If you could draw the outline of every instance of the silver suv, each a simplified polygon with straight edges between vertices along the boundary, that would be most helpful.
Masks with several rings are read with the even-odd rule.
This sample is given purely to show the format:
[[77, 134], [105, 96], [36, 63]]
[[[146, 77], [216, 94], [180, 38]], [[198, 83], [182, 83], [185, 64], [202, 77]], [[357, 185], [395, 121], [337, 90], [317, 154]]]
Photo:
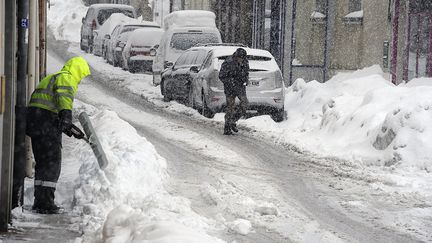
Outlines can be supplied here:
[[86, 16], [82, 19], [81, 34], [80, 45], [80, 49], [88, 52], [92, 52], [93, 48], [93, 31], [99, 29], [102, 24], [114, 13], [121, 13], [132, 18], [136, 18], [136, 14], [135, 10], [132, 6], [120, 4], [93, 4], [88, 8]]
[[[283, 121], [285, 117], [284, 104], [285, 95], [284, 90], [284, 84], [281, 72], [273, 56], [268, 51], [257, 49], [245, 48], [250, 67], [249, 77], [250, 83], [246, 90], [249, 103], [248, 111], [260, 114], [269, 114], [277, 122]], [[218, 78], [221, 65], [226, 58], [233, 54], [239, 46], [210, 45], [191, 48], [190, 51], [195, 50], [199, 54], [203, 51], [207, 52], [206, 57], [200, 66], [190, 67], [191, 72], [197, 72], [190, 84], [188, 100], [189, 105], [197, 109], [205, 116], [211, 118], [216, 113], [224, 110], [226, 105], [223, 83]]]

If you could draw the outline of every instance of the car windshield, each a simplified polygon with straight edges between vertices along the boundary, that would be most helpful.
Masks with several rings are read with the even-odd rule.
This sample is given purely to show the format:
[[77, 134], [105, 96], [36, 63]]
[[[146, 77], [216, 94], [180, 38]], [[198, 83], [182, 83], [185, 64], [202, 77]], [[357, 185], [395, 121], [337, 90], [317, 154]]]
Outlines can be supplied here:
[[190, 33], [175, 33], [172, 37], [171, 42], [170, 44], [171, 48], [178, 50], [186, 50], [198, 44], [215, 43], [219, 42], [218, 36], [216, 34], [212, 33], [194, 33], [188, 32]]
[[104, 9], [100, 10], [97, 18], [98, 20], [99, 25], [101, 25], [114, 13], [122, 13], [127, 16], [133, 18], [134, 18], [134, 16], [132, 10], [115, 8], [111, 8], [113, 9]]

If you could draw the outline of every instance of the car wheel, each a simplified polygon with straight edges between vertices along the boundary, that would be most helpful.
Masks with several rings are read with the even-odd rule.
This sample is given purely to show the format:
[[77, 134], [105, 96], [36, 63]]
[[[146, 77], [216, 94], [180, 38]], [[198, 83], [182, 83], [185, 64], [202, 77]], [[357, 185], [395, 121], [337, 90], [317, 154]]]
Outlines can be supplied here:
[[274, 112], [271, 113], [271, 118], [276, 122], [281, 122], [286, 119], [286, 113], [283, 108], [282, 110], [278, 110]]
[[195, 105], [193, 93], [193, 88], [191, 87], [190, 86], [189, 91], [187, 103], [187, 107], [188, 106], [192, 108], [195, 109], [196, 106]]
[[172, 99], [172, 95], [168, 92], [167, 91], [166, 89], [165, 91], [165, 84], [164, 86], [162, 81], [161, 84], [161, 92], [163, 95], [163, 101], [166, 102], [170, 102]]
[[156, 80], [156, 75], [153, 75], [153, 77], [152, 82], [154, 86], [157, 86], [158, 84]]
[[115, 57], [113, 57], [113, 65], [114, 67], [118, 67], [119, 65], [119, 64]]
[[80, 49], [84, 51], [85, 49], [84, 45], [83, 47], [82, 39], [80, 39]]
[[205, 117], [209, 118], [213, 118], [215, 114], [215, 113], [210, 110], [207, 105], [206, 99], [204, 93], [202, 95], [202, 101], [201, 114]]

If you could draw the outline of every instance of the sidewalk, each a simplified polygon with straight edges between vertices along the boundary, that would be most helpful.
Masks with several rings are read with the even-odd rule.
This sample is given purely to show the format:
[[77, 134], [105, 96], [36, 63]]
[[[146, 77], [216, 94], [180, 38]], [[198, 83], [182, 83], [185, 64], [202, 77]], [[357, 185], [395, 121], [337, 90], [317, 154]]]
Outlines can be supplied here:
[[59, 243], [74, 242], [76, 238], [81, 236], [81, 231], [79, 228], [79, 216], [72, 216], [67, 213], [55, 215], [42, 215], [25, 211], [18, 215], [19, 219], [14, 219], [13, 222], [18, 222], [10, 227], [9, 233], [4, 234], [0, 234], [0, 243], [34, 242], [47, 243]]

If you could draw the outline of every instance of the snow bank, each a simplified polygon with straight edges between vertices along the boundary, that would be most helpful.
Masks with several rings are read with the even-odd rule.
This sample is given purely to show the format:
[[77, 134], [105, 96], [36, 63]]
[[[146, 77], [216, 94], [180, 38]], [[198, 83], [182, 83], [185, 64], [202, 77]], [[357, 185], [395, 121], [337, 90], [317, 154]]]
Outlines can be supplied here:
[[164, 19], [164, 27], [167, 31], [169, 28], [178, 27], [201, 26], [206, 27], [212, 27], [216, 28], [215, 19], [217, 18], [213, 12], [200, 10], [184, 10], [180, 11], [175, 11], [168, 15]]
[[138, 135], [135, 129], [126, 122], [120, 119], [115, 112], [105, 110], [101, 111], [91, 108], [87, 105], [77, 102], [75, 111], [86, 111], [91, 115], [91, 119], [109, 161], [107, 168], [103, 171], [99, 169], [96, 159], [88, 147], [79, 147], [76, 152], [77, 158], [82, 164], [79, 173], [75, 190], [75, 206], [74, 211], [84, 213], [82, 226], [84, 233], [83, 242], [91, 242], [102, 240], [106, 242], [132, 242], [148, 240], [154, 242], [223, 242], [206, 234], [207, 230], [212, 229], [213, 222], [193, 212], [190, 206], [190, 201], [184, 198], [169, 195], [163, 187], [163, 183], [167, 176], [165, 159], [159, 156], [153, 146], [144, 138]]
[[85, 17], [88, 7], [86, 7], [82, 4], [81, 0], [70, 0], [66, 1], [62, 0], [50, 0], [50, 7], [48, 11], [48, 26], [52, 31], [55, 36], [57, 40], [66, 40], [72, 42], [80, 42], [80, 30], [82, 23], [82, 18]]
[[307, 83], [299, 78], [292, 86], [287, 89], [285, 107], [288, 112], [288, 120], [275, 129], [286, 129], [285, 138], [310, 151], [315, 151], [326, 156], [335, 156], [354, 161], [359, 161], [358, 165], [396, 166], [400, 168], [410, 167], [421, 170], [432, 171], [432, 144], [427, 141], [432, 135], [432, 79], [419, 79], [407, 84], [396, 86], [385, 79], [381, 70], [378, 65], [351, 73], [337, 75], [326, 83], [319, 83], [315, 81]]

